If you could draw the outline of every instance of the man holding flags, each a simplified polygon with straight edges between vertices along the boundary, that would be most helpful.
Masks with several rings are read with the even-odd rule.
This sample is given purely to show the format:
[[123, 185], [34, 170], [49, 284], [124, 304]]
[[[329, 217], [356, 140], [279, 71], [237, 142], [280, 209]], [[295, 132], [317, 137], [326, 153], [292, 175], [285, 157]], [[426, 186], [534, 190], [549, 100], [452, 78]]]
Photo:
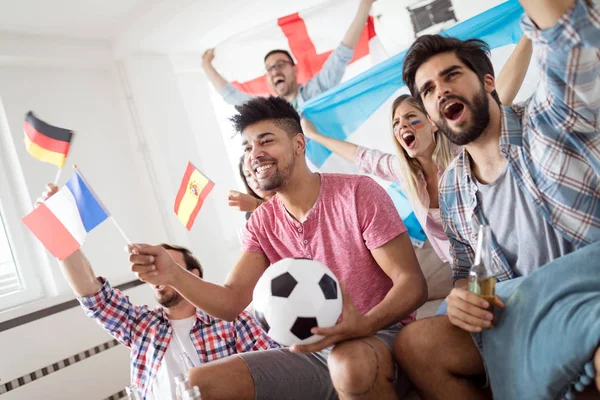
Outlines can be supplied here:
[[[62, 272], [87, 315], [92, 318], [119, 342], [131, 349], [131, 382], [141, 388], [145, 399], [151, 392], [155, 399], [173, 398], [175, 392], [174, 377], [187, 371], [190, 362], [196, 366], [237, 353], [280, 347], [266, 335], [250, 314], [244, 311], [230, 323], [210, 316], [193, 306], [171, 287], [163, 285], [151, 285], [155, 298], [161, 307], [151, 308], [146, 305], [133, 305], [125, 294], [113, 288], [105, 278], [97, 277], [89, 261], [79, 248], [60, 262]], [[178, 246], [161, 244], [179, 267], [200, 278], [204, 276], [199, 262], [188, 249]], [[58, 188], [51, 183], [46, 191], [35, 205], [40, 206], [58, 192]]]

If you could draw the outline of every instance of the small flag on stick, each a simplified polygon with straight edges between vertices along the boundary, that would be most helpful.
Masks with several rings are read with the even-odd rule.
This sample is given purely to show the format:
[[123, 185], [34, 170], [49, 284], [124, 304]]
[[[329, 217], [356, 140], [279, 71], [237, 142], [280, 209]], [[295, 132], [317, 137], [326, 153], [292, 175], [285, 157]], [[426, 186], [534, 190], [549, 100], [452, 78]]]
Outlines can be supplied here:
[[205, 199], [213, 188], [215, 184], [198, 170], [189, 160], [188, 164], [177, 195], [175, 202], [174, 210], [176, 214], [185, 227], [190, 230], [194, 223], [196, 217]]
[[34, 157], [42, 161], [50, 163], [62, 168], [65, 163], [73, 134], [71, 130], [60, 128], [50, 125], [36, 117], [30, 110], [26, 115], [24, 123], [25, 143], [27, 151]]
[[81, 247], [88, 233], [111, 215], [108, 212], [99, 200], [76, 167], [68, 183], [55, 194], [23, 218], [23, 222], [28, 228], [40, 241], [52, 255], [63, 261]]

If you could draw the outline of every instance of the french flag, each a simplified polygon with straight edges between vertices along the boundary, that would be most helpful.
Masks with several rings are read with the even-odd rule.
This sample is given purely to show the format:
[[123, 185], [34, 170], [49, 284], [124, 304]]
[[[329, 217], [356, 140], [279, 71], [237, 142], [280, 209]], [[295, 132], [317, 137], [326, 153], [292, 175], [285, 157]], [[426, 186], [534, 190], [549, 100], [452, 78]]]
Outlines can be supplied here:
[[22, 219], [24, 223], [53, 256], [63, 260], [71, 255], [82, 246], [86, 236], [89, 232], [110, 216], [93, 192], [79, 171], [74, 168], [74, 173], [63, 188]]

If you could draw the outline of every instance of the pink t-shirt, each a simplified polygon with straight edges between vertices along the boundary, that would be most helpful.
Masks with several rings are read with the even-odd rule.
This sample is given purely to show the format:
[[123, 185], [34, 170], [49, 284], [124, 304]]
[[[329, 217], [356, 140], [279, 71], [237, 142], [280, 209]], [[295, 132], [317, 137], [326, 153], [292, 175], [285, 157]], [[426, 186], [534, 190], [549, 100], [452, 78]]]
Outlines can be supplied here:
[[[353, 303], [360, 312], [364, 314], [382, 301], [392, 286], [392, 282], [371, 255], [370, 250], [378, 248], [407, 231], [390, 198], [383, 188], [370, 178], [365, 176], [336, 174], [321, 174], [321, 187], [319, 195], [305, 222], [301, 223], [294, 219], [277, 196], [259, 207], [247, 222], [241, 251], [265, 254], [271, 264], [285, 258], [309, 258], [317, 260], [330, 268], [339, 280], [345, 283]], [[414, 321], [414, 313], [401, 322], [406, 323]]]

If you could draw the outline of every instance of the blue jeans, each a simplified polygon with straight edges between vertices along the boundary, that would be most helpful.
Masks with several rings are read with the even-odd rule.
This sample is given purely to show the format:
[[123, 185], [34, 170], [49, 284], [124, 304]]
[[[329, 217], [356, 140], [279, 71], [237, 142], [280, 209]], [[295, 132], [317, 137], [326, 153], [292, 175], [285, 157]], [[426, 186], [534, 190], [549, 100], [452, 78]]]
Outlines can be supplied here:
[[591, 361], [596, 350], [600, 345], [600, 243], [596, 243], [555, 260], [535, 271], [527, 277], [515, 279], [497, 286], [497, 293], [502, 299], [506, 306], [502, 311], [497, 308], [494, 328], [482, 332], [483, 357], [493, 393], [495, 399], [557, 399], [567, 395], [574, 385], [578, 390], [589, 384], [594, 373]]

